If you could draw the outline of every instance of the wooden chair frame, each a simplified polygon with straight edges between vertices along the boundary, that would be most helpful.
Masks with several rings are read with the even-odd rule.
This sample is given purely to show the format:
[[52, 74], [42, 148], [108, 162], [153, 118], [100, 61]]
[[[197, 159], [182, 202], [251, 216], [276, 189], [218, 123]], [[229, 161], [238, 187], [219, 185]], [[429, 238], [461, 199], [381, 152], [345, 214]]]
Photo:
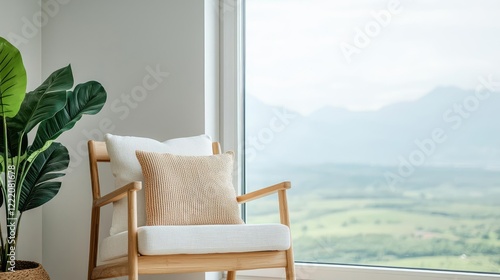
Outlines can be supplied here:
[[[101, 197], [98, 167], [98, 162], [111, 162], [104, 142], [90, 140], [88, 144], [91, 180], [93, 199], [91, 215], [90, 241], [88, 275], [88, 280], [103, 279], [128, 275], [130, 280], [138, 280], [138, 274], [160, 274], [218, 271], [228, 271], [227, 280], [236, 280], [236, 270], [244, 270], [266, 268], [285, 268], [286, 280], [295, 280], [294, 260], [292, 246], [288, 250], [280, 251], [270, 251], [235, 253], [201, 254], [187, 254], [148, 256], [139, 254], [137, 246], [137, 191], [142, 190], [141, 182], [132, 182]], [[115, 263], [97, 266], [97, 257], [99, 238], [100, 212], [101, 207], [117, 201], [125, 197], [128, 201], [128, 257]], [[286, 190], [291, 188], [290, 182], [284, 182], [243, 195], [237, 197], [237, 201], [241, 204], [272, 194], [277, 193], [279, 202], [280, 222], [286, 226], [290, 227]], [[220, 154], [220, 143], [213, 142], [213, 154]]]

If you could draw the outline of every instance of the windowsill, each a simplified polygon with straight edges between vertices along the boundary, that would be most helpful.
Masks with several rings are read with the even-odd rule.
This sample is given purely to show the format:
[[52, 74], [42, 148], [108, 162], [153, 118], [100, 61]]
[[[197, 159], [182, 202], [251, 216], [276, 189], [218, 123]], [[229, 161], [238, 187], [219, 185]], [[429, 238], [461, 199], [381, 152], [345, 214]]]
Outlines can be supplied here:
[[[423, 279], [428, 280], [481, 280], [500, 279], [500, 274], [494, 274], [468, 273], [442, 271], [407, 269], [376, 267], [353, 266], [345, 265], [334, 265], [306, 264], [300, 263], [296, 265], [296, 272], [297, 280], [328, 280], [332, 279], [349, 280], [367, 279], [374, 280], [419, 280]], [[261, 270], [238, 271], [237, 275], [237, 279], [285, 279], [284, 269], [263, 269]]]

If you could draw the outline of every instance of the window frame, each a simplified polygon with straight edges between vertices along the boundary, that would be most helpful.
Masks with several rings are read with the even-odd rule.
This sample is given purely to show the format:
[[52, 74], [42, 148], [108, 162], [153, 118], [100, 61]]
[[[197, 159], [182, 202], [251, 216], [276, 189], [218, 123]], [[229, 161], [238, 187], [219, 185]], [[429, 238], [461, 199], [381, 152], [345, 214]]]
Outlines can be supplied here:
[[[237, 167], [235, 179], [235, 183], [238, 193], [244, 193], [244, 172], [245, 168], [244, 149], [244, 117], [244, 93], [245, 89], [244, 56], [244, 40], [245, 0], [219, 0], [220, 20], [219, 32], [220, 36], [220, 69], [220, 139], [224, 145], [223, 150], [237, 150]], [[341, 264], [328, 264], [296, 262], [296, 272], [298, 280], [336, 279], [349, 280], [365, 279], [378, 280], [423, 280], [500, 280], [500, 274], [422, 269], [413, 269]], [[283, 269], [263, 269], [261, 270], [239, 271], [238, 275], [244, 279], [281, 278], [285, 277]], [[243, 205], [242, 212], [245, 217], [246, 213]]]

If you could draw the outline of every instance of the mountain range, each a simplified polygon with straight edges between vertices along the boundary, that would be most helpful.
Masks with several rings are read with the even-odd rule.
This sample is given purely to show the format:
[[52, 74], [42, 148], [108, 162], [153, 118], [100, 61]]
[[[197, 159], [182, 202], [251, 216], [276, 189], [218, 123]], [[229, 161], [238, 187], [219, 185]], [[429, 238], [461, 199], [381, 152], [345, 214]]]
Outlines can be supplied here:
[[250, 95], [246, 96], [245, 131], [247, 160], [263, 165], [284, 163], [297, 165], [330, 163], [397, 166], [406, 161], [431, 166], [500, 168], [500, 97], [497, 92], [478, 98], [472, 90], [465, 90], [455, 87], [438, 87], [417, 100], [392, 104], [375, 111], [350, 111], [344, 108], [324, 107], [306, 116], [282, 107], [270, 106]]

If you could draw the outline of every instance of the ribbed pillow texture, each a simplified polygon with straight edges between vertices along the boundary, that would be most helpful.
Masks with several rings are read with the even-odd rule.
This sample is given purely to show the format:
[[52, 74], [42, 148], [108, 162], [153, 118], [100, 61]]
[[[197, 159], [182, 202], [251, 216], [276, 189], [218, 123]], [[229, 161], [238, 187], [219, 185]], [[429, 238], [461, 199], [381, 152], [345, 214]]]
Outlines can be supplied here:
[[225, 224], [242, 224], [235, 192], [232, 182], [234, 156], [232, 152], [217, 155], [203, 156], [185, 156], [154, 152], [136, 151], [136, 155], [141, 166], [144, 179], [143, 185], [145, 194], [146, 218], [146, 225], [150, 226], [169, 225], [202, 225]]

